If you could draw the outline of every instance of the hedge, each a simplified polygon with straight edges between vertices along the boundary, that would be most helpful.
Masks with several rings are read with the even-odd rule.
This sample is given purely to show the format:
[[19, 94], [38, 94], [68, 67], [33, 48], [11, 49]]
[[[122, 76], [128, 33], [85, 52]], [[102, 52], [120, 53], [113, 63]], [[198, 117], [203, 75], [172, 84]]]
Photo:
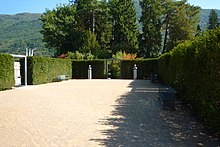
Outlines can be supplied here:
[[[66, 75], [70, 77], [71, 79], [72, 75], [72, 64], [71, 60], [65, 59], [52, 58], [38, 57], [28, 57], [28, 85], [34, 85], [47, 83], [57, 81], [57, 76], [60, 75]], [[22, 76], [23, 77], [24, 75], [24, 70], [23, 68]], [[23, 64], [24, 66], [24, 62], [22, 62]], [[22, 67], [24, 67], [23, 65]], [[21, 78], [23, 79], [25, 78]], [[24, 82], [23, 80], [22, 82]]]
[[14, 60], [12, 56], [8, 54], [6, 54], [0, 53], [0, 90], [4, 90], [12, 88], [15, 84], [14, 73]]
[[160, 78], [167, 84], [175, 88], [183, 100], [191, 103], [195, 107], [196, 111], [200, 117], [204, 120], [208, 126], [216, 131], [220, 132], [220, 28], [215, 30], [206, 32], [204, 35], [197, 38], [193, 41], [188, 41], [179, 45], [178, 47], [174, 48], [171, 52], [161, 56], [158, 62], [158, 70]]
[[154, 59], [146, 59], [130, 60], [122, 60], [121, 65], [121, 75], [122, 79], [133, 79], [133, 70], [134, 64], [136, 64], [138, 69], [137, 70], [138, 75], [138, 79], [145, 79], [149, 77], [151, 73], [157, 73], [157, 60], [156, 58]]
[[170, 53], [166, 53], [162, 55], [161, 55], [159, 59], [158, 60], [158, 76], [160, 77], [160, 81], [164, 83], [169, 84], [170, 79], [169, 78], [169, 64], [171, 55]]
[[95, 79], [102, 79], [106, 78], [105, 70], [106, 62], [105, 60], [83, 60], [81, 61], [72, 61], [72, 78], [75, 79], [87, 79], [88, 77], [88, 68], [90, 64], [92, 68], [92, 78]]

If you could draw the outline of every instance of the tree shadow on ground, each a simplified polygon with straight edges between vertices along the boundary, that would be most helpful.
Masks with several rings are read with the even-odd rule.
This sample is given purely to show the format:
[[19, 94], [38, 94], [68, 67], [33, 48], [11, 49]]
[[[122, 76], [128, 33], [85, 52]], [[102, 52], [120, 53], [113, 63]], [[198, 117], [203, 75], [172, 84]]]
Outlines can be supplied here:
[[97, 142], [101, 145], [106, 146], [132, 146], [139, 147], [144, 146], [167, 147], [165, 146], [174, 147], [181, 147], [206, 146], [215, 147], [220, 146], [220, 142], [218, 139], [208, 135], [203, 126], [191, 115], [189, 111], [182, 110], [178, 111], [167, 111], [163, 110], [159, 100], [158, 99], [158, 90], [163, 86], [159, 84], [153, 84], [149, 81], [143, 80], [135, 80], [129, 86], [133, 89], [125, 95], [122, 95], [117, 101], [117, 105], [113, 106], [114, 108], [110, 117], [99, 121], [102, 125], [111, 126], [111, 129], [101, 130], [101, 133], [107, 137], [105, 138], [94, 138], [90, 140]]

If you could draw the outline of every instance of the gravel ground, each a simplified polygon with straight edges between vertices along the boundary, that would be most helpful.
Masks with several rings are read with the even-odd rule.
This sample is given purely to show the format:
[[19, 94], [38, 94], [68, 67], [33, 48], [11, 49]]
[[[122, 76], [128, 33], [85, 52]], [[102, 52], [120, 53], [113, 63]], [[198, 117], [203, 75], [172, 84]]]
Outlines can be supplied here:
[[148, 81], [139, 80], [135, 81], [129, 80], [71, 80], [62, 82], [17, 88], [11, 90], [0, 92], [0, 146], [26, 146], [30, 147], [37, 146], [61, 146], [65, 147], [84, 146], [132, 146], [136, 147], [140, 146], [173, 147], [181, 146], [185, 147], [194, 146], [216, 147], [220, 146], [220, 141], [216, 138], [210, 136], [201, 124], [189, 112], [184, 110], [174, 111], [163, 110], [160, 101], [158, 101], [158, 88], [162, 86], [158, 84], [153, 84]]

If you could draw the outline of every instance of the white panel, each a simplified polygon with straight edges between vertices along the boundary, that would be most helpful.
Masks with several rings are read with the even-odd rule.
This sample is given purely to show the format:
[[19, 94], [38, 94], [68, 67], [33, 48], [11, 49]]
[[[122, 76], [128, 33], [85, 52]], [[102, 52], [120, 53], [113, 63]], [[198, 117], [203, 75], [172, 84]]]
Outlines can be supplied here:
[[14, 67], [15, 81], [15, 86], [17, 86], [21, 85], [21, 81], [20, 68], [20, 62], [14, 62]]

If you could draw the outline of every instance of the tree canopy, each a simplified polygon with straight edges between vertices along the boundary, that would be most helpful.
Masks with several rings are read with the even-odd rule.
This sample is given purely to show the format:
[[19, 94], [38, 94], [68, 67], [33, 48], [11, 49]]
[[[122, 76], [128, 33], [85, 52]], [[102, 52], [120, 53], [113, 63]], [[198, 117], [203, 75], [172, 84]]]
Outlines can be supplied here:
[[112, 47], [114, 53], [120, 50], [122, 51], [126, 51], [128, 53], [134, 53], [137, 51], [138, 45], [138, 39], [137, 34], [138, 36], [138, 30], [136, 13], [134, 5], [132, 1], [130, 0], [111, 0], [109, 4], [112, 21], [112, 36], [111, 49]]
[[76, 9], [75, 5], [63, 5], [65, 6], [60, 6], [53, 10], [48, 10], [42, 15], [41, 20], [43, 24], [42, 27], [43, 28], [41, 32], [44, 36], [43, 41], [45, 41], [46, 42], [48, 47], [52, 47], [56, 49], [57, 50], [57, 54], [67, 53], [69, 51], [75, 51], [82, 46], [82, 39], [81, 39], [83, 34], [78, 31], [77, 27], [77, 23], [75, 17], [74, 17], [76, 13]]
[[142, 15], [140, 19], [140, 21], [142, 24], [142, 32], [139, 37], [140, 45], [140, 52], [142, 56], [147, 57], [152, 57], [156, 54], [158, 54], [161, 48], [162, 35], [161, 32], [162, 22], [161, 18], [162, 14], [162, 9], [160, 1], [159, 1], [143, 0], [145, 1], [141, 1], [140, 3], [142, 10]]
[[76, 1], [67, 5], [57, 7], [56, 9], [46, 11], [41, 18], [43, 29], [41, 32], [48, 47], [56, 48], [58, 55], [78, 51], [85, 53], [91, 53], [95, 55], [95, 57], [102, 58], [108, 58], [110, 54], [114, 54], [119, 51], [138, 54], [138, 57], [155, 57], [161, 52], [169, 51], [183, 41], [190, 39], [198, 33], [197, 28], [200, 8], [188, 4], [186, 0], [179, 1], [165, 0], [141, 0], [140, 5], [142, 9], [142, 14], [139, 21], [140, 21], [141, 31], [138, 31], [138, 24], [136, 12], [134, 4], [131, 0], [109, 0], [108, 2], [105, 0], [76, 0]]
[[184, 41], [185, 40], [189, 40], [193, 38], [197, 32], [197, 24], [198, 26], [200, 8], [195, 6], [193, 6], [187, 3], [187, 0], [183, 0], [181, 1], [174, 1], [176, 2], [170, 1], [168, 4], [164, 14], [166, 16], [165, 19], [165, 37], [164, 41], [163, 52], [164, 52], [168, 51], [172, 49], [180, 43]]
[[218, 15], [214, 9], [212, 9], [209, 15], [208, 28], [209, 29], [214, 29], [218, 27], [219, 26], [219, 22]]

